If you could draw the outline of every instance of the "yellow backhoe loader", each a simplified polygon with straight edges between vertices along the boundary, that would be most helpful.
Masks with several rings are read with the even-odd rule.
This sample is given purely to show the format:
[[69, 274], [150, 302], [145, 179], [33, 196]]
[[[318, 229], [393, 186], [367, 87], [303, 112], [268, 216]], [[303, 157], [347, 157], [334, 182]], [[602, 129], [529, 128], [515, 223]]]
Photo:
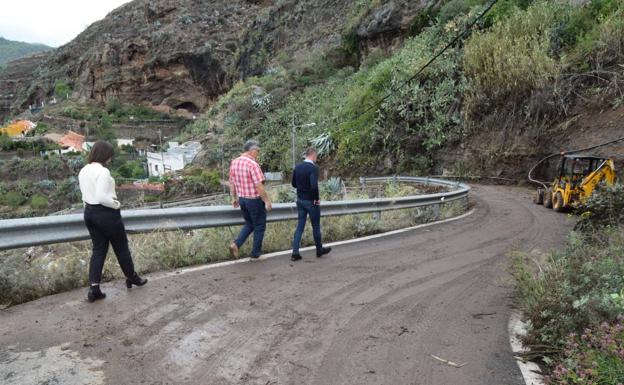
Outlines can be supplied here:
[[560, 212], [584, 202], [593, 192], [600, 183], [605, 183], [609, 185], [614, 184], [616, 179], [616, 174], [613, 160], [596, 156], [564, 155], [561, 156], [558, 168], [557, 175], [551, 185], [545, 189], [540, 187], [537, 191], [533, 201], [537, 204], [542, 204], [546, 207], [554, 210]]

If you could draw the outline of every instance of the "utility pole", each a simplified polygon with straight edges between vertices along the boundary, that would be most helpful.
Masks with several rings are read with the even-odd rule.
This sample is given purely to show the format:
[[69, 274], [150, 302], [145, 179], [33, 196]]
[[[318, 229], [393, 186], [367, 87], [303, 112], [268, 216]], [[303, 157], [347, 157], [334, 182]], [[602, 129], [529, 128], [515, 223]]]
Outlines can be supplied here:
[[295, 144], [295, 119], [293, 115], [292, 122], [292, 167], [293, 171], [296, 165], [296, 158], [295, 151], [296, 153]]
[[[161, 160], [162, 174], [158, 176], [163, 176], [164, 174], [164, 168], [165, 170], [163, 153], [162, 142], [162, 129], [159, 129], [159, 145]], [[161, 202], [161, 209], [162, 207], [162, 200]]]
[[[221, 143], [221, 163], [222, 177], [222, 181], [225, 181], [226, 178], [225, 173], [224, 151], [224, 145], [225, 144]], [[227, 189], [224, 183], [223, 188], [223, 192], [224, 194], [227, 193]]]

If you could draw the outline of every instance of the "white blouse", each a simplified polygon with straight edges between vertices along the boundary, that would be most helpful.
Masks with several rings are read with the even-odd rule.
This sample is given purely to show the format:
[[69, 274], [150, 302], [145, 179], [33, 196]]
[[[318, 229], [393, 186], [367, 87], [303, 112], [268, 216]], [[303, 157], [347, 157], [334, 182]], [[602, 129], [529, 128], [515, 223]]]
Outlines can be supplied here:
[[115, 209], [119, 209], [121, 205], [117, 198], [115, 188], [115, 182], [108, 169], [99, 163], [93, 162], [83, 167], [78, 176], [81, 193], [83, 202], [93, 205], [101, 205]]

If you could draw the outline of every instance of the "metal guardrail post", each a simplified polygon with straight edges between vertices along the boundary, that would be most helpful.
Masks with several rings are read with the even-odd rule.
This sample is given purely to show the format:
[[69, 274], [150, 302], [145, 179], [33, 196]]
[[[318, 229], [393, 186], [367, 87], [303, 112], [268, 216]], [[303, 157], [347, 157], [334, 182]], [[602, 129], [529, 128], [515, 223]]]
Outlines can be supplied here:
[[434, 218], [436, 221], [440, 219], [440, 208], [441, 204], [439, 203], [437, 203], [433, 205], [433, 212]]

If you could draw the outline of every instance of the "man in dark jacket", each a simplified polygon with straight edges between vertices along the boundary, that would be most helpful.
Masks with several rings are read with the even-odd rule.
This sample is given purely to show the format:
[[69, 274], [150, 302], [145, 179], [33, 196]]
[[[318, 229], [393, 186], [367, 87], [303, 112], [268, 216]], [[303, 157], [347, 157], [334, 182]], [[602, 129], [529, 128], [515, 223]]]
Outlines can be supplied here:
[[320, 201], [318, 184], [319, 172], [319, 167], [315, 164], [318, 154], [316, 148], [308, 148], [306, 151], [306, 157], [304, 161], [296, 166], [293, 172], [292, 185], [297, 191], [298, 224], [294, 235], [293, 246], [292, 261], [297, 261], [303, 259], [299, 253], [299, 249], [307, 218], [309, 214], [313, 229], [313, 235], [316, 247], [316, 256], [321, 257], [331, 251], [331, 247], [323, 247], [322, 242], [320, 220]]

